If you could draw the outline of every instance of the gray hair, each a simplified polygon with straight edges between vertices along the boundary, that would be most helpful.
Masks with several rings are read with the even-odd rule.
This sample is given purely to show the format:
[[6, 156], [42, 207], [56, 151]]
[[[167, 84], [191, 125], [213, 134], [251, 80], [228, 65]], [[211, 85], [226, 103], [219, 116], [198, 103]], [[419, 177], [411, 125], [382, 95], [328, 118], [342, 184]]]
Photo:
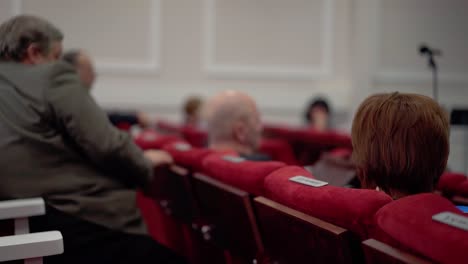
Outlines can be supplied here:
[[27, 15], [19, 15], [8, 20], [0, 25], [0, 60], [9, 61], [16, 61], [18, 62], [24, 59], [28, 47], [33, 43], [38, 45], [42, 53], [47, 54], [50, 52], [51, 43], [55, 41], [62, 41], [64, 37], [62, 32], [53, 25], [44, 19], [35, 16]]

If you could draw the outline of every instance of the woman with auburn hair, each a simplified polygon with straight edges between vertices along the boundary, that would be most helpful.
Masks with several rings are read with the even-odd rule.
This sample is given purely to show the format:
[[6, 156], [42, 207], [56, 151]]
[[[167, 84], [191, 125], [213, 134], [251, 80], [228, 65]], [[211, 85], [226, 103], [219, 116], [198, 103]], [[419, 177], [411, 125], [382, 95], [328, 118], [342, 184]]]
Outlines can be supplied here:
[[371, 95], [360, 106], [354, 118], [352, 130], [353, 159], [356, 164], [359, 178], [363, 188], [375, 188], [385, 192], [396, 199], [413, 194], [433, 191], [433, 189], [446, 167], [449, 153], [449, 125], [448, 116], [438, 103], [426, 96], [415, 94], [396, 93]]

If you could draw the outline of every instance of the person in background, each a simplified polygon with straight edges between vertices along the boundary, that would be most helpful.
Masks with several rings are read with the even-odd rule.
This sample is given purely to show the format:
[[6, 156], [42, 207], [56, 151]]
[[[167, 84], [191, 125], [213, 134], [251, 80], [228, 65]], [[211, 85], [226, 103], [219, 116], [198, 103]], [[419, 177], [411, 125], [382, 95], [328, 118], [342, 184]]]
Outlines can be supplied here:
[[182, 263], [185, 261], [149, 237], [136, 204], [136, 188], [147, 189], [152, 178], [154, 167], [166, 165], [172, 162], [171, 156], [165, 152], [152, 150], [143, 153], [133, 142], [129, 135], [116, 129], [90, 95], [72, 66], [58, 60], [61, 54], [63, 36], [62, 32], [46, 20], [33, 16], [21, 15], [12, 18], [0, 25], [0, 148], [3, 153], [0, 157], [1, 177], [0, 200], [36, 197], [43, 197], [47, 208], [46, 215], [30, 218], [30, 232], [57, 230], [63, 234], [65, 254], [45, 258], [45, 263]]
[[[76, 70], [83, 84], [88, 90], [92, 89], [97, 76], [91, 57], [85, 51], [81, 50], [73, 49], [75, 50], [70, 50], [64, 53], [62, 59], [72, 65]], [[121, 124], [133, 125], [137, 124], [144, 128], [151, 125], [151, 121], [147, 114], [142, 112], [122, 111], [112, 111], [108, 112], [108, 116], [112, 124], [118, 126]]]
[[244, 93], [237, 91], [229, 90], [220, 93], [211, 98], [206, 104], [204, 110], [204, 119], [208, 134], [209, 148], [219, 150], [231, 150], [236, 152], [246, 159], [258, 161], [271, 159], [266, 155], [256, 153], [261, 139], [262, 127], [260, 117], [255, 101], [251, 97]]
[[305, 111], [304, 116], [304, 120], [307, 126], [315, 130], [322, 132], [328, 130], [331, 126], [330, 122], [331, 110], [326, 100], [322, 98], [314, 98], [308, 105]]
[[203, 104], [203, 99], [199, 96], [191, 96], [186, 99], [186, 100], [183, 105], [184, 120], [184, 124], [189, 126], [198, 127], [200, 124], [200, 114]]
[[441, 175], [446, 168], [449, 152], [449, 126], [448, 115], [437, 102], [426, 96], [415, 94], [394, 93], [371, 95], [360, 105], [353, 121], [352, 130], [352, 139], [353, 151], [352, 158], [357, 168], [357, 174], [363, 187], [384, 191], [395, 199], [409, 195], [427, 192], [432, 192]]

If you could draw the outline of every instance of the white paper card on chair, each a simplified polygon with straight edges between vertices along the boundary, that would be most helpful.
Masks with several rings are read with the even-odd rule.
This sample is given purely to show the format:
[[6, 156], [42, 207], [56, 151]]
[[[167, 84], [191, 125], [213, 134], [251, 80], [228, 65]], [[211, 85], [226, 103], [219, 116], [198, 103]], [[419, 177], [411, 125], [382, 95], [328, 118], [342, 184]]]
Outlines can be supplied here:
[[245, 159], [241, 157], [237, 156], [227, 155], [222, 157], [224, 158], [223, 159], [230, 162], [235, 163], [240, 163], [245, 161]]
[[450, 212], [443, 212], [432, 216], [433, 221], [434, 220], [463, 230], [468, 231], [468, 217], [467, 217], [457, 214]]
[[315, 187], [320, 187], [324, 186], [328, 184], [327, 182], [322, 181], [299, 175], [300, 176], [295, 176], [290, 178], [289, 180], [294, 182], [299, 183], [310, 186]]
[[186, 143], [176, 143], [174, 146], [176, 150], [177, 150], [181, 152], [187, 151], [191, 149], [191, 145], [190, 145]]

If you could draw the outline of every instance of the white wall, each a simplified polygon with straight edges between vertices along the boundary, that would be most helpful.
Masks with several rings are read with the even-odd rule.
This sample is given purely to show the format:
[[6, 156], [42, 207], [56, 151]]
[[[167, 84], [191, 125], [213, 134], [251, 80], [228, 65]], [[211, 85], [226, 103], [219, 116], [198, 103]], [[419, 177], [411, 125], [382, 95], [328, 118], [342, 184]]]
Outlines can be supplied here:
[[[323, 94], [329, 97], [338, 115], [339, 123], [348, 128], [353, 112], [361, 100], [370, 93], [397, 90], [431, 95], [431, 76], [424, 58], [418, 54], [417, 47], [424, 42], [443, 50], [443, 57], [439, 58], [440, 68], [440, 101], [448, 110], [455, 106], [468, 106], [468, 15], [468, 1], [462, 0], [186, 0], [2, 0], [0, 4], [0, 21], [15, 13], [32, 13], [46, 17], [61, 27], [66, 34], [65, 46], [69, 48], [77, 47], [89, 50], [95, 58], [100, 76], [93, 93], [104, 107], [121, 108], [139, 108], [168, 118], [179, 119], [179, 105], [188, 94], [199, 94], [207, 96], [225, 89], [247, 90], [258, 102], [265, 120], [298, 124], [305, 103], [314, 95]], [[454, 156], [461, 157], [461, 133], [457, 129], [452, 138]], [[468, 161], [457, 160], [457, 168]]]

